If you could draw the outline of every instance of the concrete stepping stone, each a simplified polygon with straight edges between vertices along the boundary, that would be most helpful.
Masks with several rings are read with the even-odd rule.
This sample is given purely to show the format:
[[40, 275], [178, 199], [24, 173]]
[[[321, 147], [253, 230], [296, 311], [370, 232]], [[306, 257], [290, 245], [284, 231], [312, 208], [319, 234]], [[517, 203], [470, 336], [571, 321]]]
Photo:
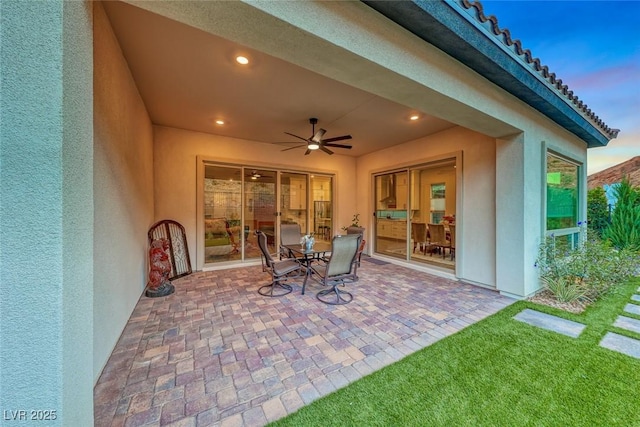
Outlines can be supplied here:
[[619, 316], [614, 323], [614, 326], [617, 327], [628, 330], [633, 332], [640, 333], [640, 320], [623, 316]]
[[624, 311], [633, 314], [640, 315], [640, 305], [632, 304], [628, 304], [624, 307]]
[[631, 296], [631, 300], [640, 302], [640, 295], [636, 294], [635, 294]]
[[620, 335], [610, 332], [608, 332], [603, 338], [600, 343], [600, 346], [612, 350], [625, 354], [632, 357], [640, 359], [640, 340], [638, 340]]
[[529, 309], [526, 309], [514, 316], [514, 319], [548, 330], [572, 337], [577, 338], [584, 329], [586, 325], [544, 313]]

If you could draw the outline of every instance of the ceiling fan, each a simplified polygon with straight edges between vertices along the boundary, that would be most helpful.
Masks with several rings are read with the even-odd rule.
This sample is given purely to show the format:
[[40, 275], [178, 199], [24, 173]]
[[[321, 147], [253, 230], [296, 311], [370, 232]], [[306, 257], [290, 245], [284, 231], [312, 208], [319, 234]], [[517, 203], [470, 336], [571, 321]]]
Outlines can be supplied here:
[[[309, 121], [312, 126], [312, 136], [309, 138], [304, 138], [288, 132], [284, 133], [306, 142], [303, 144], [281, 150], [282, 151], [286, 151], [298, 148], [305, 147], [307, 148], [305, 155], [309, 154], [313, 151], [319, 149], [332, 156], [333, 152], [328, 147], [351, 149], [352, 145], [338, 144], [334, 142], [345, 140], [352, 139], [352, 135], [346, 135], [325, 139], [322, 138], [326, 131], [327, 130], [320, 128], [316, 133], [315, 126], [319, 120], [316, 118], [310, 118]], [[293, 141], [288, 143], [294, 143]]]

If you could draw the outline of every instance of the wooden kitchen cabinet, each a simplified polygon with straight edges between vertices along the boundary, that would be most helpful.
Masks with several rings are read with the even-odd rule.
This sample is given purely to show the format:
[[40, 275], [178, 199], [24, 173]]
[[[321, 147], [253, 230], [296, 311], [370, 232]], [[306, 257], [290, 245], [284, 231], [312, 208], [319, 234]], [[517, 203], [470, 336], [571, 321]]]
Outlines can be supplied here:
[[306, 179], [302, 178], [296, 178], [292, 177], [290, 180], [289, 209], [300, 210], [306, 209], [307, 204], [306, 201], [307, 194], [306, 185]]
[[391, 229], [392, 222], [388, 220], [380, 219], [377, 222], [376, 230], [377, 234], [377, 237], [387, 238], [391, 238], [392, 236], [392, 227]]
[[396, 176], [395, 190], [396, 196], [396, 209], [403, 210], [407, 210], [407, 184], [408, 186], [407, 177], [407, 173], [406, 172], [402, 173], [397, 173]]
[[376, 226], [377, 237], [404, 240], [406, 239], [406, 220], [379, 219]]
[[406, 220], [394, 220], [392, 223], [392, 238], [402, 240], [406, 240], [407, 233], [406, 226], [407, 223]]

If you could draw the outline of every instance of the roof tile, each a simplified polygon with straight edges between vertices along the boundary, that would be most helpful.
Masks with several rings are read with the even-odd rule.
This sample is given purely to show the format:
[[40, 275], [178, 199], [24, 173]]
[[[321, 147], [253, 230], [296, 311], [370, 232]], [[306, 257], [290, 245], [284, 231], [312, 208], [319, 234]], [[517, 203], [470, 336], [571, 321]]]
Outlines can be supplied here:
[[472, 15], [482, 24], [488, 23], [490, 30], [496, 38], [509, 48], [527, 65], [555, 87], [559, 94], [567, 99], [592, 122], [610, 139], [616, 138], [620, 130], [611, 128], [604, 123], [584, 102], [577, 97], [561, 79], [557, 78], [555, 73], [549, 71], [547, 65], [542, 65], [539, 58], [535, 58], [529, 49], [524, 49], [520, 40], [512, 38], [510, 31], [507, 29], [501, 29], [498, 24], [498, 20], [493, 14], [487, 17], [484, 13], [482, 4], [478, 1], [461, 0], [461, 3], [464, 8], [475, 11]]

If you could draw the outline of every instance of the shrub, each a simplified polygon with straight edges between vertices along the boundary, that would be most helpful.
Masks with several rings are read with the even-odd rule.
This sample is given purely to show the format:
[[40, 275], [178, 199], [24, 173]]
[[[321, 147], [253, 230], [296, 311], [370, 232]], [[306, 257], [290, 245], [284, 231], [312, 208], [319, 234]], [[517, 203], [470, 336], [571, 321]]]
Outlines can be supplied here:
[[587, 299], [587, 289], [583, 281], [575, 277], [561, 277], [550, 276], [542, 278], [542, 280], [546, 289], [550, 291], [559, 302], [568, 303], [578, 300]]
[[587, 228], [590, 233], [595, 233], [597, 237], [602, 237], [602, 234], [609, 224], [609, 206], [605, 191], [601, 186], [588, 191], [587, 198], [587, 215], [588, 223]]
[[584, 300], [593, 301], [611, 289], [615, 285], [624, 283], [635, 274], [640, 265], [640, 261], [637, 254], [630, 250], [626, 249], [619, 250], [613, 247], [611, 243], [592, 236], [573, 250], [552, 235], [541, 244], [536, 265], [538, 267], [541, 280], [546, 288], [561, 302], [571, 302], [577, 300]]
[[626, 177], [615, 189], [615, 195], [617, 198], [616, 206], [613, 212], [610, 226], [603, 232], [603, 237], [610, 240], [615, 247], [619, 249], [628, 249], [633, 251], [640, 252], [640, 190], [635, 188], [630, 185], [629, 181]]

